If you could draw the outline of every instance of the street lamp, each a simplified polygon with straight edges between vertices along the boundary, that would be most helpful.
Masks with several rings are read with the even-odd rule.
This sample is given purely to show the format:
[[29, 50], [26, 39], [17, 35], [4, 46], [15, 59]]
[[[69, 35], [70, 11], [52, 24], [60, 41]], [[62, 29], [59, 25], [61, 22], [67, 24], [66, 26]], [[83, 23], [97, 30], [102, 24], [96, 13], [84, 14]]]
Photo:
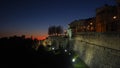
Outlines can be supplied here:
[[66, 48], [65, 51], [66, 52], [67, 52]]
[[73, 57], [72, 62], [75, 62], [76, 59], [74, 58]]
[[53, 50], [56, 48], [52, 47], [52, 51]]
[[116, 19], [117, 17], [118, 16], [113, 16], [113, 19]]
[[113, 16], [112, 28], [112, 31], [117, 31], [117, 27], [118, 29], [117, 24], [117, 16]]

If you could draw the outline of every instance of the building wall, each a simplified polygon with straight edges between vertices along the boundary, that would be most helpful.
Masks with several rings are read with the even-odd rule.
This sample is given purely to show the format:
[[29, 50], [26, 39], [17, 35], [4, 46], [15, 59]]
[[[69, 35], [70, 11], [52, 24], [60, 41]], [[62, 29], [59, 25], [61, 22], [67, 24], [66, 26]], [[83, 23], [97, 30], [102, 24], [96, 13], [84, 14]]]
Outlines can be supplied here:
[[[69, 24], [71, 28], [73, 31], [73, 33], [82, 32], [120, 32], [120, 0], [116, 0], [117, 4], [118, 5], [110, 6], [112, 5], [107, 5], [107, 4], [102, 7], [96, 9], [96, 17], [88, 18], [89, 19], [84, 19], [76, 20]], [[94, 25], [90, 25], [91, 21], [93, 24]], [[93, 26], [93, 30], [92, 28]]]
[[119, 20], [120, 18], [120, 0], [116, 0], [117, 4], [118, 16]]
[[118, 13], [117, 15], [118, 19], [117, 17], [118, 23], [118, 30], [120, 33], [120, 0], [116, 0], [117, 4], [117, 9]]
[[50, 42], [51, 40], [51, 46], [54, 47], [56, 48], [54, 49], [64, 48], [68, 48], [68, 49], [72, 48], [68, 46], [69, 42], [69, 39], [62, 36], [52, 36], [50, 37], [49, 38]]
[[[99, 32], [104, 32], [111, 31], [111, 28], [115, 28], [111, 26], [114, 21], [116, 20], [113, 18], [114, 16], [117, 17], [117, 7], [115, 6], [104, 5], [104, 6], [96, 9], [96, 31]], [[109, 25], [110, 23], [111, 25]]]
[[95, 32], [95, 23], [96, 19], [95, 21], [96, 18], [94, 17], [86, 19], [76, 20], [69, 24], [71, 28], [73, 31], [73, 33], [82, 32]]
[[74, 50], [79, 53], [80, 58], [91, 68], [120, 68], [120, 33], [79, 33], [78, 36], [77, 34], [75, 38], [74, 36]]

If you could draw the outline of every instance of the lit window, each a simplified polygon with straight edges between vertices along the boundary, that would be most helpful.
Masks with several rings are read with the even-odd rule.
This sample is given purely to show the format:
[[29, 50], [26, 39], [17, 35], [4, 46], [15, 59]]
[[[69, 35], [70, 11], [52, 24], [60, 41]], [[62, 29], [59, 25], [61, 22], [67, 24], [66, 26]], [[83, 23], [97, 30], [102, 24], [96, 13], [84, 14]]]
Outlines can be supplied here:
[[92, 23], [91, 21], [90, 25], [94, 24]]

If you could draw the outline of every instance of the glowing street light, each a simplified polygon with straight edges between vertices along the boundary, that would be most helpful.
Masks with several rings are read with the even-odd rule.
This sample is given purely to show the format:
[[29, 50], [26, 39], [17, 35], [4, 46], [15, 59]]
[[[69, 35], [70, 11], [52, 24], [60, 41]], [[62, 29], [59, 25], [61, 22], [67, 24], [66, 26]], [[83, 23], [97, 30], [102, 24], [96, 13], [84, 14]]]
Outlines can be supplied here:
[[116, 19], [118, 17], [114, 16], [113, 15], [113, 19]]
[[66, 52], [67, 52], [66, 48], [65, 51]]
[[76, 59], [74, 58], [73, 57], [72, 62], [75, 62]]
[[56, 49], [54, 48], [53, 46], [52, 50]]
[[92, 21], [90, 24], [91, 25], [93, 25]]

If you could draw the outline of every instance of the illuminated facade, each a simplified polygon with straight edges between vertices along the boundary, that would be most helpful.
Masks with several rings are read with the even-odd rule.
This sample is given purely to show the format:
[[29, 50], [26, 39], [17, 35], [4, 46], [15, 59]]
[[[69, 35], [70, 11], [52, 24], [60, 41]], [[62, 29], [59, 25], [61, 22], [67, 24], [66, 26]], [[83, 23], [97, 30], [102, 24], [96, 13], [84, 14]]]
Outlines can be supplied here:
[[95, 30], [95, 17], [86, 19], [76, 20], [72, 22], [69, 24], [71, 29], [72, 29], [73, 33], [82, 32], [94, 32]]
[[114, 18], [113, 17], [117, 15], [117, 13], [116, 15], [117, 11], [115, 7], [113, 6], [106, 5], [100, 8], [97, 8], [96, 11], [96, 31], [98, 32], [102, 32], [111, 31], [113, 26], [111, 25], [113, 21]]
[[72, 22], [69, 24], [71, 29], [72, 29], [73, 33], [82, 32], [120, 32], [120, 0], [116, 0], [117, 4], [117, 5], [114, 6], [108, 5], [107, 4], [102, 7], [96, 9], [96, 17], [85, 19], [76, 20]]
[[109, 32], [114, 31], [112, 32], [120, 31], [120, 27], [119, 29], [120, 25], [119, 20], [120, 19], [118, 15], [119, 15], [118, 11], [117, 7], [118, 9], [118, 6], [114, 6], [104, 5], [104, 6], [96, 9], [96, 32]]

